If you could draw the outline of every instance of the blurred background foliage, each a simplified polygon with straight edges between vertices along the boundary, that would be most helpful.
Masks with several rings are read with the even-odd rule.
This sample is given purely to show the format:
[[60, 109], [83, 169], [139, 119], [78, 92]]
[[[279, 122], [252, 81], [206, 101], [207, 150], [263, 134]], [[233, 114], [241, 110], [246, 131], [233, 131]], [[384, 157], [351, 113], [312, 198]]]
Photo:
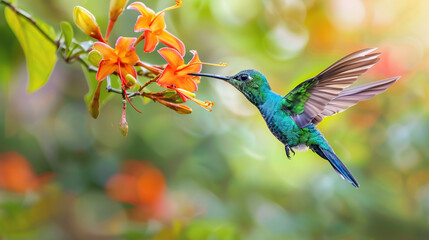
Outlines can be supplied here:
[[[224, 68], [204, 67], [203, 72], [231, 75], [243, 69], [254, 68], [265, 74], [276, 92], [285, 94], [300, 82], [313, 76], [341, 57], [358, 49], [376, 46], [382, 53], [382, 60], [360, 80], [366, 82], [402, 74], [401, 80], [386, 92], [339, 115], [325, 119], [319, 127], [345, 164], [350, 168], [362, 187], [357, 190], [339, 177], [328, 163], [311, 152], [299, 153], [290, 161], [286, 158], [283, 145], [272, 136], [256, 109], [234, 88], [221, 81], [202, 79], [197, 97], [215, 101], [213, 113], [193, 105], [193, 115], [180, 115], [155, 103], [135, 102], [142, 115], [128, 108], [129, 135], [123, 138], [118, 128], [121, 112], [121, 100], [119, 94], [103, 107], [97, 120], [91, 119], [83, 98], [88, 90], [84, 76], [78, 64], [67, 65], [59, 60], [47, 85], [32, 94], [26, 93], [27, 75], [22, 50], [4, 20], [4, 13], [0, 17], [0, 239], [191, 239], [429, 239], [429, 87], [428, 83], [429, 69], [429, 2], [425, 0], [405, 1], [389, 0], [184, 0], [183, 6], [166, 14], [169, 30], [181, 39], [188, 49], [197, 49], [203, 61], [230, 63]], [[73, 7], [78, 4], [93, 12], [103, 29], [107, 26], [108, 2], [100, 0], [20, 0], [18, 6], [58, 28], [61, 20], [71, 21]], [[131, 11], [121, 16], [111, 39], [120, 35], [139, 36], [131, 31], [138, 13]], [[157, 11], [175, 3], [167, 0], [149, 0], [144, 3]], [[163, 60], [155, 54], [143, 54], [139, 51], [142, 61], [164, 64]]]

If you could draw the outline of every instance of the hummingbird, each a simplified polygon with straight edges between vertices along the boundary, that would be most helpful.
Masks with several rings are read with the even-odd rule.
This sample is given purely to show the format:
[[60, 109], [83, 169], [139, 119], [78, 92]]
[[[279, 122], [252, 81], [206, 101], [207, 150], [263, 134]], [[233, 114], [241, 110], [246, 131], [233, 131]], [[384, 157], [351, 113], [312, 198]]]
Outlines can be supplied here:
[[284, 96], [273, 92], [265, 76], [261, 73], [252, 69], [242, 71], [232, 76], [224, 76], [202, 73], [190, 73], [188, 75], [220, 79], [227, 82], [243, 93], [248, 100], [257, 107], [273, 135], [284, 145], [287, 158], [291, 158], [290, 153], [295, 154], [295, 150], [306, 150], [310, 149], [324, 159], [328, 161], [339, 175], [359, 189], [359, 184], [352, 174], [340, 160], [326, 139], [317, 128], [318, 124], [326, 117], [343, 111], [363, 100], [367, 100], [383, 92], [397, 81], [401, 77], [398, 76], [353, 87], [348, 87], [357, 81], [358, 77], [369, 69], [380, 60], [380, 53], [374, 52], [377, 48], [367, 48], [352, 53], [340, 59], [315, 76], [297, 85], [294, 89]]

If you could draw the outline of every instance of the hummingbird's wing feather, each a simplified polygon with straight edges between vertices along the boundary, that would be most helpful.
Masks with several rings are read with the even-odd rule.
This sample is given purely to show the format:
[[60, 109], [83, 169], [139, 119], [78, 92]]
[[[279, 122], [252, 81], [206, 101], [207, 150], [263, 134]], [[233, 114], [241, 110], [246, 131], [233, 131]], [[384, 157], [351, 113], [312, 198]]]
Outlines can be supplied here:
[[292, 112], [292, 116], [299, 127], [303, 127], [308, 124], [325, 109], [329, 102], [336, 98], [344, 89], [354, 83], [360, 75], [364, 73], [376, 63], [378, 62], [380, 53], [371, 53], [377, 48], [368, 48], [354, 52], [339, 60], [330, 66], [313, 78], [307, 80], [300, 84], [284, 97], [283, 102], [284, 109]]
[[386, 79], [370, 83], [355, 87], [349, 88], [344, 90], [334, 99], [327, 104], [322, 112], [315, 117], [312, 122], [316, 125], [321, 122], [324, 117], [330, 116], [339, 113], [356, 104], [361, 101], [367, 100], [378, 94], [383, 92], [397, 81], [401, 77], [394, 77], [392, 78]]

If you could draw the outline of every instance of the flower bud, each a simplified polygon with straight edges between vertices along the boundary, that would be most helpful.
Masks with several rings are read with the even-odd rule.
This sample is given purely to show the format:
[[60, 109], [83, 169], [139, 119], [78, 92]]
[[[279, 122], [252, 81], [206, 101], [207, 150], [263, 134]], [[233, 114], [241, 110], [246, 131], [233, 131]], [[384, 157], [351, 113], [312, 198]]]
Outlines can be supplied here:
[[96, 50], [93, 50], [89, 52], [88, 56], [88, 60], [91, 64], [92, 65], [98, 67], [103, 57], [100, 52]]
[[191, 108], [187, 106], [182, 104], [178, 104], [169, 102], [159, 99], [155, 99], [155, 100], [169, 108], [175, 110], [177, 113], [182, 114], [188, 114], [192, 113], [192, 109]]
[[97, 88], [95, 90], [94, 95], [88, 106], [89, 111], [92, 117], [96, 120], [99, 115], [99, 103], [100, 93], [102, 82], [98, 82]]
[[97, 98], [97, 100], [93, 99], [92, 99], [90, 103], [89, 110], [89, 111], [91, 115], [94, 119], [97, 119], [99, 115], [99, 102]]
[[119, 127], [122, 135], [125, 136], [127, 135], [128, 131], [128, 124], [126, 120], [126, 102], [125, 100], [121, 101], [123, 102], [123, 107], [121, 120], [119, 124]]
[[128, 129], [128, 124], [126, 120], [125, 121], [121, 121], [120, 124], [119, 128], [120, 127], [121, 134], [125, 137], [126, 135], [127, 137]]
[[182, 114], [190, 114], [192, 113], [192, 109], [189, 107], [185, 105], [181, 104], [177, 104], [177, 108], [175, 109], [174, 109], [177, 113]]
[[127, 0], [111, 0], [110, 3], [109, 20], [114, 22], [115, 21], [116, 21], [119, 16], [122, 12], [127, 2]]
[[177, 103], [182, 103], [184, 102], [182, 98], [177, 92], [177, 91], [171, 89], [167, 89], [163, 91], [161, 96], [160, 99], [161, 99], [168, 102]]
[[125, 78], [125, 88], [128, 89], [133, 88], [135, 85], [136, 87], [137, 81], [131, 74], [127, 74], [127, 76]]
[[101, 31], [97, 23], [95, 18], [89, 11], [82, 7], [78, 6], [77, 5], [74, 9], [74, 21], [77, 26], [84, 32], [91, 37], [92, 37], [102, 42], [105, 42], [102, 36]]

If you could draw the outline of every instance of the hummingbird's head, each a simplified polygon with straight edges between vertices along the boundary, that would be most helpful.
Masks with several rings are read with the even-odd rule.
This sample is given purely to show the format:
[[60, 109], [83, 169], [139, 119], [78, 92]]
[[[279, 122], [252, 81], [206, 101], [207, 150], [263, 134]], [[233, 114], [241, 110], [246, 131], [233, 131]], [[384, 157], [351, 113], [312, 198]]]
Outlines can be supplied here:
[[232, 76], [222, 76], [209, 74], [199, 73], [191, 73], [188, 75], [197, 76], [201, 76], [219, 79], [223, 80], [231, 84], [246, 96], [253, 104], [258, 105], [264, 103], [266, 98], [267, 94], [271, 89], [264, 75], [257, 71], [252, 69], [244, 70]]

